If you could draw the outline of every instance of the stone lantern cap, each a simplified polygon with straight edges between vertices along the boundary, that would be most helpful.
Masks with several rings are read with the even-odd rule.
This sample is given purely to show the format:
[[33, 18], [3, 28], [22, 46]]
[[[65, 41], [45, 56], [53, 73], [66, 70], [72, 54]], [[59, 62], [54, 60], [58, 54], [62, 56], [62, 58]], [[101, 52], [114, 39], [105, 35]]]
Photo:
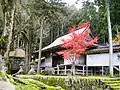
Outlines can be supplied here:
[[10, 51], [9, 56], [10, 57], [16, 57], [21, 58], [25, 58], [25, 51], [22, 49], [18, 48], [18, 49], [13, 50], [15, 51]]

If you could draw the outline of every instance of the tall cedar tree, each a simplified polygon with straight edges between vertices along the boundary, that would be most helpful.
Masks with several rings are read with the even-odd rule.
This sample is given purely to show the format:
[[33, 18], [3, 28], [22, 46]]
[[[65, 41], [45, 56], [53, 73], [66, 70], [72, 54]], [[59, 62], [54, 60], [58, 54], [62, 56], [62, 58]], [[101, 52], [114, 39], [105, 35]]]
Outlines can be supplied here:
[[[94, 44], [95, 43], [97, 43], [97, 37], [96, 37], [92, 39], [89, 38], [89, 36], [90, 28], [89, 30], [90, 22], [86, 22], [88, 23], [82, 23], [84, 24], [80, 25], [76, 28], [74, 27], [72, 27], [69, 31], [69, 36], [72, 38], [67, 39], [69, 38], [64, 38], [60, 41], [64, 43], [63, 44], [59, 46], [61, 46], [61, 47], [65, 49], [56, 53], [59, 55], [62, 55], [66, 61], [67, 58], [69, 61], [71, 57], [73, 63], [75, 60], [74, 56], [75, 57], [77, 57], [84, 53], [87, 48], [88, 47]], [[77, 29], [80, 30], [86, 29], [81, 33], [79, 32], [80, 31], [76, 32]]]

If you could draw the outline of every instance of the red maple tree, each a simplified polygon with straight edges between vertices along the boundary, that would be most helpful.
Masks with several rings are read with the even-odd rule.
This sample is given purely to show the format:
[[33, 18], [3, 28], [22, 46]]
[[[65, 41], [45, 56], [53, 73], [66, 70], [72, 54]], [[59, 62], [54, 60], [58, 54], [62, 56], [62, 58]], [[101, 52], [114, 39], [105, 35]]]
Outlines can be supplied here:
[[[60, 55], [61, 55], [65, 58], [63, 59], [69, 59], [69, 61], [71, 57], [75, 57], [73, 56], [77, 57], [84, 53], [87, 48], [95, 43], [97, 43], [97, 37], [91, 39], [90, 37], [89, 39], [89, 29], [90, 23], [88, 22], [86, 23], [85, 23], [81, 25], [80, 24], [77, 28], [73, 27], [69, 30], [69, 34], [71, 38], [67, 39], [69, 38], [63, 38], [61, 41], [64, 43], [61, 45], [59, 45], [63, 48], [65, 49], [56, 53]], [[80, 29], [84, 28], [85, 30], [81, 33], [77, 32], [77, 33], [74, 31], [78, 31], [76, 29], [82, 30]], [[72, 58], [72, 62], [74, 62], [74, 59]]]

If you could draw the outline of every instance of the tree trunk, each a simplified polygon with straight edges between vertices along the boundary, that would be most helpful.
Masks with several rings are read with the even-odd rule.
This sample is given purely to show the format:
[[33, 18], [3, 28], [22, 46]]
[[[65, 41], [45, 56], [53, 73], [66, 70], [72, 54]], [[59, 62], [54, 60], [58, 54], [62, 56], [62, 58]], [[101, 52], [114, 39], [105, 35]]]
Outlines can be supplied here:
[[106, 0], [106, 4], [107, 16], [108, 27], [109, 39], [109, 67], [110, 71], [110, 75], [112, 78], [114, 73], [112, 72], [114, 72], [113, 69], [114, 71], [113, 66], [113, 51], [112, 38], [112, 34], [111, 25], [110, 14], [110, 10], [109, 7], [110, 5], [109, 2], [110, 4], [109, 0]]
[[25, 48], [25, 53], [26, 51], [25, 56], [26, 54], [25, 58], [26, 56], [25, 61], [25, 72], [27, 73], [29, 70], [29, 54], [28, 56], [29, 51], [28, 47], [28, 43], [24, 44], [26, 45]]
[[32, 49], [31, 42], [31, 30], [29, 28], [28, 32], [28, 36], [29, 40], [30, 41], [26, 42], [26, 54], [25, 67], [25, 72], [27, 73], [29, 71], [30, 67], [30, 63], [32, 52], [31, 47]]
[[118, 25], [116, 26], [117, 36], [119, 34]]
[[[10, 45], [11, 45], [13, 33], [13, 25], [14, 21], [12, 20], [14, 20], [14, 16], [15, 6], [13, 6], [12, 10], [8, 12], [9, 17], [5, 20], [8, 20], [5, 22], [9, 24], [7, 25], [8, 24], [4, 24], [6, 25], [4, 29], [4, 35], [6, 35], [6, 31], [8, 31], [8, 39], [7, 48], [6, 52], [4, 56], [7, 61], [8, 65], [8, 71], [10, 71], [10, 65], [9, 60], [10, 62], [9, 57]], [[7, 17], [7, 13], [6, 16], [4, 17]]]
[[50, 30], [50, 43], [54, 42], [53, 41], [53, 30]]
[[71, 67], [71, 74], [72, 76], [75, 75], [75, 63], [76, 57], [74, 56], [72, 57], [71, 58], [71, 64], [72, 62]]
[[39, 59], [38, 64], [37, 73], [40, 73], [41, 59], [41, 55], [42, 43], [43, 31], [44, 19], [46, 17], [44, 17], [41, 22], [40, 37], [39, 50]]
[[6, 36], [8, 31], [7, 31], [6, 27], [7, 19], [6, 21], [7, 12], [5, 12], [4, 15], [4, 27], [2, 35], [3, 37]]
[[30, 69], [30, 65], [32, 53], [31, 47], [32, 48], [31, 44], [31, 40], [28, 44], [28, 70]]
[[19, 33], [18, 35], [17, 46], [18, 49], [20, 45], [20, 42]]
[[62, 23], [61, 30], [61, 35], [65, 34], [64, 33], [64, 23]]

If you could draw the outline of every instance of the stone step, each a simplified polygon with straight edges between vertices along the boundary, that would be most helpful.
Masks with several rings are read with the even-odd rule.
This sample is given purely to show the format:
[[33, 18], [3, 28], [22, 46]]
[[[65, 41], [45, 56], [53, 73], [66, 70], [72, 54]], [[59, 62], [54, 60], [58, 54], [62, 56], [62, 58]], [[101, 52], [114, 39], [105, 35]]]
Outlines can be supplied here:
[[120, 90], [120, 86], [115, 86], [110, 88], [115, 89], [116, 89]]
[[105, 85], [112, 86], [120, 86], [120, 83], [113, 83], [109, 84], [107, 84]]
[[108, 83], [120, 83], [120, 81], [103, 81], [101, 82]]
[[120, 79], [111, 79], [107, 80], [103, 80], [102, 82], [104, 83], [111, 88], [116, 90], [120, 90]]

